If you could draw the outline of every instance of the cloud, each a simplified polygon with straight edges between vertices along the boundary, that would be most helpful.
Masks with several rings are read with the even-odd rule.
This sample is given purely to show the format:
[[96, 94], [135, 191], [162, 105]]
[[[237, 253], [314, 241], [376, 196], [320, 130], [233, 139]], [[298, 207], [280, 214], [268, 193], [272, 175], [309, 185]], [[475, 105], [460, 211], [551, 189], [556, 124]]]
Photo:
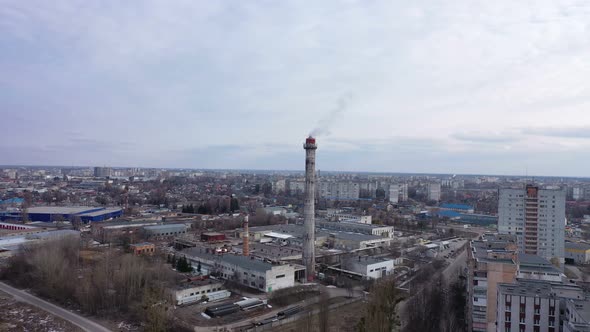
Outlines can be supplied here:
[[[221, 0], [216, 2], [184, 1], [165, 3], [156, 0], [111, 3], [76, 0], [34, 1], [7, 0], [0, 7], [0, 73], [0, 114], [6, 125], [0, 132], [3, 163], [50, 163], [198, 167], [203, 164], [223, 168], [241, 167], [301, 169], [301, 142], [318, 121], [331, 132], [319, 140], [324, 168], [371, 170], [383, 169], [460, 170], [476, 173], [498, 167], [521, 170], [519, 154], [534, 153], [550, 155], [559, 150], [574, 154], [588, 147], [574, 137], [587, 137], [590, 68], [586, 64], [590, 54], [590, 3], [571, 1], [491, 1], [476, 4], [467, 0], [447, 2], [337, 1], [305, 2], [288, 0], [270, 3]], [[502, 161], [502, 165], [484, 164], [469, 157], [482, 151]], [[333, 107], [344, 91], [355, 95], [352, 107]], [[571, 173], [578, 170], [558, 165], [549, 171]], [[323, 110], [334, 110], [326, 121], [322, 123]], [[578, 166], [590, 160], [580, 153]]]
[[462, 141], [476, 143], [487, 143], [491, 144], [502, 143], [513, 143], [519, 141], [521, 138], [513, 134], [505, 133], [494, 132], [490, 133], [470, 132], [461, 132], [459, 133], [455, 133], [450, 136], [453, 138]]
[[570, 127], [546, 127], [526, 128], [522, 129], [522, 132], [527, 135], [543, 136], [559, 138], [590, 139], [590, 126], [572, 126]]

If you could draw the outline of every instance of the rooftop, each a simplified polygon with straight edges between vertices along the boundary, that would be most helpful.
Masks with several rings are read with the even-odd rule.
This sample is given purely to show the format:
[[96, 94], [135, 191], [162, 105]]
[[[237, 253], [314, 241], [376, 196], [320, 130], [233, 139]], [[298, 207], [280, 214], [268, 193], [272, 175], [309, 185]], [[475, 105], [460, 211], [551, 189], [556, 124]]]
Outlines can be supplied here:
[[583, 243], [567, 242], [565, 244], [565, 248], [567, 249], [582, 250], [587, 251], [585, 250], [590, 250], [590, 244]]
[[144, 229], [146, 230], [156, 230], [175, 229], [186, 229], [186, 225], [184, 224], [164, 224], [162, 225], [145, 226]]
[[462, 204], [457, 204], [445, 203], [440, 205], [440, 208], [449, 209], [467, 210], [471, 210], [474, 209], [473, 207], [468, 205]]
[[513, 284], [502, 283], [498, 284], [498, 292], [506, 295], [527, 296], [533, 296], [546, 298], [553, 297], [551, 284], [547, 282], [521, 281]]
[[193, 259], [202, 259], [212, 261], [222, 262], [233, 265], [238, 266], [242, 268], [261, 272], [272, 271], [273, 265], [260, 260], [250, 258], [250, 257], [236, 255], [230, 254], [220, 255], [216, 255], [203, 252], [201, 248], [190, 248], [182, 251], [182, 253], [193, 257]]

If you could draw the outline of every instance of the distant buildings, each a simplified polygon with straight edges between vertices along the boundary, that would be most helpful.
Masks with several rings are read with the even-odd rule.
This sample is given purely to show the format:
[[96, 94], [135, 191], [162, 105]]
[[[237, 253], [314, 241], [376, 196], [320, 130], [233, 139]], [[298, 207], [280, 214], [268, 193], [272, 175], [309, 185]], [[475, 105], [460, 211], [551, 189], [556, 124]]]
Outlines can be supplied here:
[[178, 236], [182, 235], [186, 233], [188, 227], [184, 224], [166, 224], [162, 225], [147, 226], [143, 227], [145, 233], [148, 238], [160, 238], [174, 236]]
[[556, 257], [562, 265], [564, 258], [565, 214], [565, 192], [561, 190], [542, 189], [528, 184], [524, 189], [501, 189], [499, 197], [499, 212], [498, 229], [499, 233], [516, 235], [519, 252], [536, 255], [549, 259]]
[[428, 200], [435, 201], [440, 201], [441, 197], [441, 184], [439, 183], [429, 183], [428, 186]]
[[[71, 220], [75, 217], [79, 217], [82, 222], [98, 222], [121, 217], [124, 211], [120, 208], [88, 207], [79, 207], [44, 206], [40, 206], [38, 207], [29, 207], [26, 214], [30, 222], [31, 221], [51, 222]], [[0, 214], [0, 220], [7, 220], [18, 221], [22, 220], [23, 214], [22, 212], [10, 212]]]
[[321, 198], [327, 198], [347, 200], [354, 200], [359, 199], [360, 195], [360, 187], [358, 183], [345, 181], [340, 181], [336, 182], [319, 182], [319, 193]]
[[94, 177], [98, 177], [102, 178], [109, 177], [111, 176], [112, 170], [110, 167], [94, 167]]

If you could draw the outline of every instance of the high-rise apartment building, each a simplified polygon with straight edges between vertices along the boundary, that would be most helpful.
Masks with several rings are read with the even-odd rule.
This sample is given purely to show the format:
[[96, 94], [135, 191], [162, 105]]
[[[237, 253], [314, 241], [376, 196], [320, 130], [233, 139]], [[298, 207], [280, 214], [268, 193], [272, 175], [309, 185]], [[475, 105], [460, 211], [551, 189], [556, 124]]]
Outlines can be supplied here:
[[562, 265], [564, 261], [565, 208], [565, 191], [552, 189], [541, 189], [536, 186], [528, 185], [521, 189], [501, 189], [499, 195], [499, 212], [498, 233], [516, 235], [519, 251], [523, 253], [541, 256], [547, 259], [557, 258]]
[[439, 183], [432, 183], [428, 184], [428, 199], [434, 201], [440, 201], [441, 197], [441, 184]]
[[94, 177], [107, 177], [111, 176], [112, 170], [110, 167], [94, 167]]

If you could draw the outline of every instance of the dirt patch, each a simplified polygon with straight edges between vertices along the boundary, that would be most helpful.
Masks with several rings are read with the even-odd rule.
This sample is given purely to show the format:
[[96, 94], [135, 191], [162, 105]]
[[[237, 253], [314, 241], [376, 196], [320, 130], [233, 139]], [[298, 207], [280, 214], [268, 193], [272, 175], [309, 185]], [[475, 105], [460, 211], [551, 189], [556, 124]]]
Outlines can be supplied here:
[[82, 331], [80, 328], [62, 319], [40, 309], [25, 303], [18, 302], [11, 296], [0, 291], [0, 331], [28, 331], [75, 332]]

